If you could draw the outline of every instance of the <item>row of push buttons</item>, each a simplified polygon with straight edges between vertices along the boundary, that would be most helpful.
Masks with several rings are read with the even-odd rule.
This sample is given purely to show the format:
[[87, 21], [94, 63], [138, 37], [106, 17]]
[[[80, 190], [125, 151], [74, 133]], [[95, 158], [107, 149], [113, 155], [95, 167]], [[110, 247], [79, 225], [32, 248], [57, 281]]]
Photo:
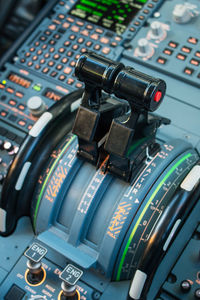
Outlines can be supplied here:
[[[192, 75], [196, 70], [197, 72], [197, 78], [200, 78], [200, 72], [194, 67], [199, 67], [200, 63], [200, 51], [197, 49], [193, 49], [192, 45], [196, 46], [198, 43], [198, 39], [194, 37], [190, 37], [187, 39], [187, 43], [191, 45], [179, 45], [179, 43], [174, 41], [170, 41], [167, 46], [167, 47], [164, 48], [163, 52], [166, 56], [160, 56], [156, 59], [157, 63], [164, 65], [168, 62], [167, 56], [169, 57], [173, 55], [180, 61], [184, 61], [189, 60], [188, 62], [191, 66], [185, 66], [182, 68], [182, 72], [187, 75]], [[193, 55], [188, 57], [188, 55], [192, 54], [193, 51]], [[178, 53], [174, 51], [177, 49]]]
[[[27, 131], [31, 129], [33, 125], [34, 121], [33, 119], [29, 117], [26, 113], [26, 105], [21, 103], [20, 101], [22, 100], [23, 100], [24, 94], [21, 92], [16, 92], [14, 88], [12, 87], [6, 87], [4, 84], [4, 92], [0, 97], [1, 105], [0, 116], [3, 120], [6, 119], [12, 123], [16, 123], [17, 127], [24, 128], [26, 132]], [[16, 98], [19, 93], [21, 97]], [[19, 102], [18, 98], [20, 98]]]
[[32, 45], [28, 47], [24, 53], [24, 49], [19, 52], [20, 62], [28, 67], [57, 80], [77, 88], [82, 87], [82, 83], [77, 81], [74, 75], [74, 68], [77, 60], [81, 53], [87, 52], [87, 49], [93, 50], [105, 55], [109, 55], [112, 51], [112, 48], [117, 47], [121, 40], [121, 36], [116, 36], [112, 33], [106, 31], [102, 29], [86, 23], [84, 21], [76, 20], [71, 17], [67, 17], [63, 14], [58, 14], [45, 29], [43, 33], [39, 37]]

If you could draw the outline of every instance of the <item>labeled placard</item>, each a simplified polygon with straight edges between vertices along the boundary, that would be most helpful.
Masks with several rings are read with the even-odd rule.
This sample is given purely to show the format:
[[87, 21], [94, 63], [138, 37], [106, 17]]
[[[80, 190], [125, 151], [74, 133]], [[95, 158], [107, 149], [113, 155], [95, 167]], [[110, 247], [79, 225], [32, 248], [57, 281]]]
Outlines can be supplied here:
[[26, 251], [24, 254], [27, 258], [37, 263], [38, 262], [46, 255], [47, 251], [47, 249], [36, 243], [33, 243]]
[[78, 280], [79, 280], [83, 273], [83, 271], [70, 264], [66, 266], [66, 267], [60, 275], [60, 278], [68, 284], [71, 285], [75, 285]]

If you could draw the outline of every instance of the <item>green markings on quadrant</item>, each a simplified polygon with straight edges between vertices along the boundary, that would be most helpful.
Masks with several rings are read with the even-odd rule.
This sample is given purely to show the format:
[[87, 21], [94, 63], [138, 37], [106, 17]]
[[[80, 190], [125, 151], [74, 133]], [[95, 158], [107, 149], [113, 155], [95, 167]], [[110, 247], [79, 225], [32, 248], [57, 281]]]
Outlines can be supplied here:
[[49, 178], [54, 170], [54, 169], [62, 156], [65, 151], [73, 141], [76, 137], [77, 136], [72, 136], [72, 137], [67, 143], [59, 154], [58, 156], [51, 167], [45, 180], [43, 184], [37, 201], [35, 210], [33, 220], [33, 224], [35, 230], [36, 224], [36, 220], [39, 207], [43, 193]]
[[151, 203], [154, 199], [158, 192], [161, 188], [170, 175], [174, 172], [179, 165], [187, 159], [193, 155], [190, 153], [189, 153], [184, 156], [175, 164], [172, 167], [158, 185], [149, 199], [146, 204], [137, 221], [130, 235], [124, 250], [122, 256], [117, 273], [116, 280], [119, 281], [124, 261], [129, 248], [134, 236], [141, 221], [146, 212], [149, 207]]

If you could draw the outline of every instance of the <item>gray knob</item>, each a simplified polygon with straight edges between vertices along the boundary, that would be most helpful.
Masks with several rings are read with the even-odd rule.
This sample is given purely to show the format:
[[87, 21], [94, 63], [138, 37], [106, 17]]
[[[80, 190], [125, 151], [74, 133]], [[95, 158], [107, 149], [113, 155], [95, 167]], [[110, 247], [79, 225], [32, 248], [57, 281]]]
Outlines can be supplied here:
[[162, 37], [164, 35], [164, 31], [160, 22], [159, 21], [155, 21], [153, 22], [152, 22], [150, 26], [151, 28], [151, 38], [157, 39]]
[[30, 112], [33, 116], [38, 117], [42, 115], [46, 110], [45, 104], [43, 100], [38, 96], [34, 96], [30, 98], [27, 103], [28, 108]]
[[188, 22], [193, 18], [199, 15], [199, 12], [196, 5], [194, 5], [188, 2], [183, 3], [185, 4], [177, 4], [174, 8], [172, 15], [173, 15], [173, 19], [176, 23], [183, 24]]
[[149, 43], [147, 39], [146, 38], [142, 38], [138, 40], [138, 55], [142, 57], [148, 56], [152, 51], [152, 48]]

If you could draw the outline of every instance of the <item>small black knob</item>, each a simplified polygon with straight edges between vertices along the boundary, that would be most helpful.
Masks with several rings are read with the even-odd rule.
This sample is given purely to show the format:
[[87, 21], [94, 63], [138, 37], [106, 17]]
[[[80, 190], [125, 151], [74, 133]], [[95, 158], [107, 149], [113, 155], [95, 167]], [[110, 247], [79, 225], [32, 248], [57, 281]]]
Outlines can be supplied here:
[[191, 285], [189, 281], [187, 280], [183, 280], [181, 283], [181, 290], [185, 293], [189, 292], [190, 288], [191, 290]]
[[200, 289], [198, 289], [195, 291], [195, 295], [196, 299], [200, 299]]

